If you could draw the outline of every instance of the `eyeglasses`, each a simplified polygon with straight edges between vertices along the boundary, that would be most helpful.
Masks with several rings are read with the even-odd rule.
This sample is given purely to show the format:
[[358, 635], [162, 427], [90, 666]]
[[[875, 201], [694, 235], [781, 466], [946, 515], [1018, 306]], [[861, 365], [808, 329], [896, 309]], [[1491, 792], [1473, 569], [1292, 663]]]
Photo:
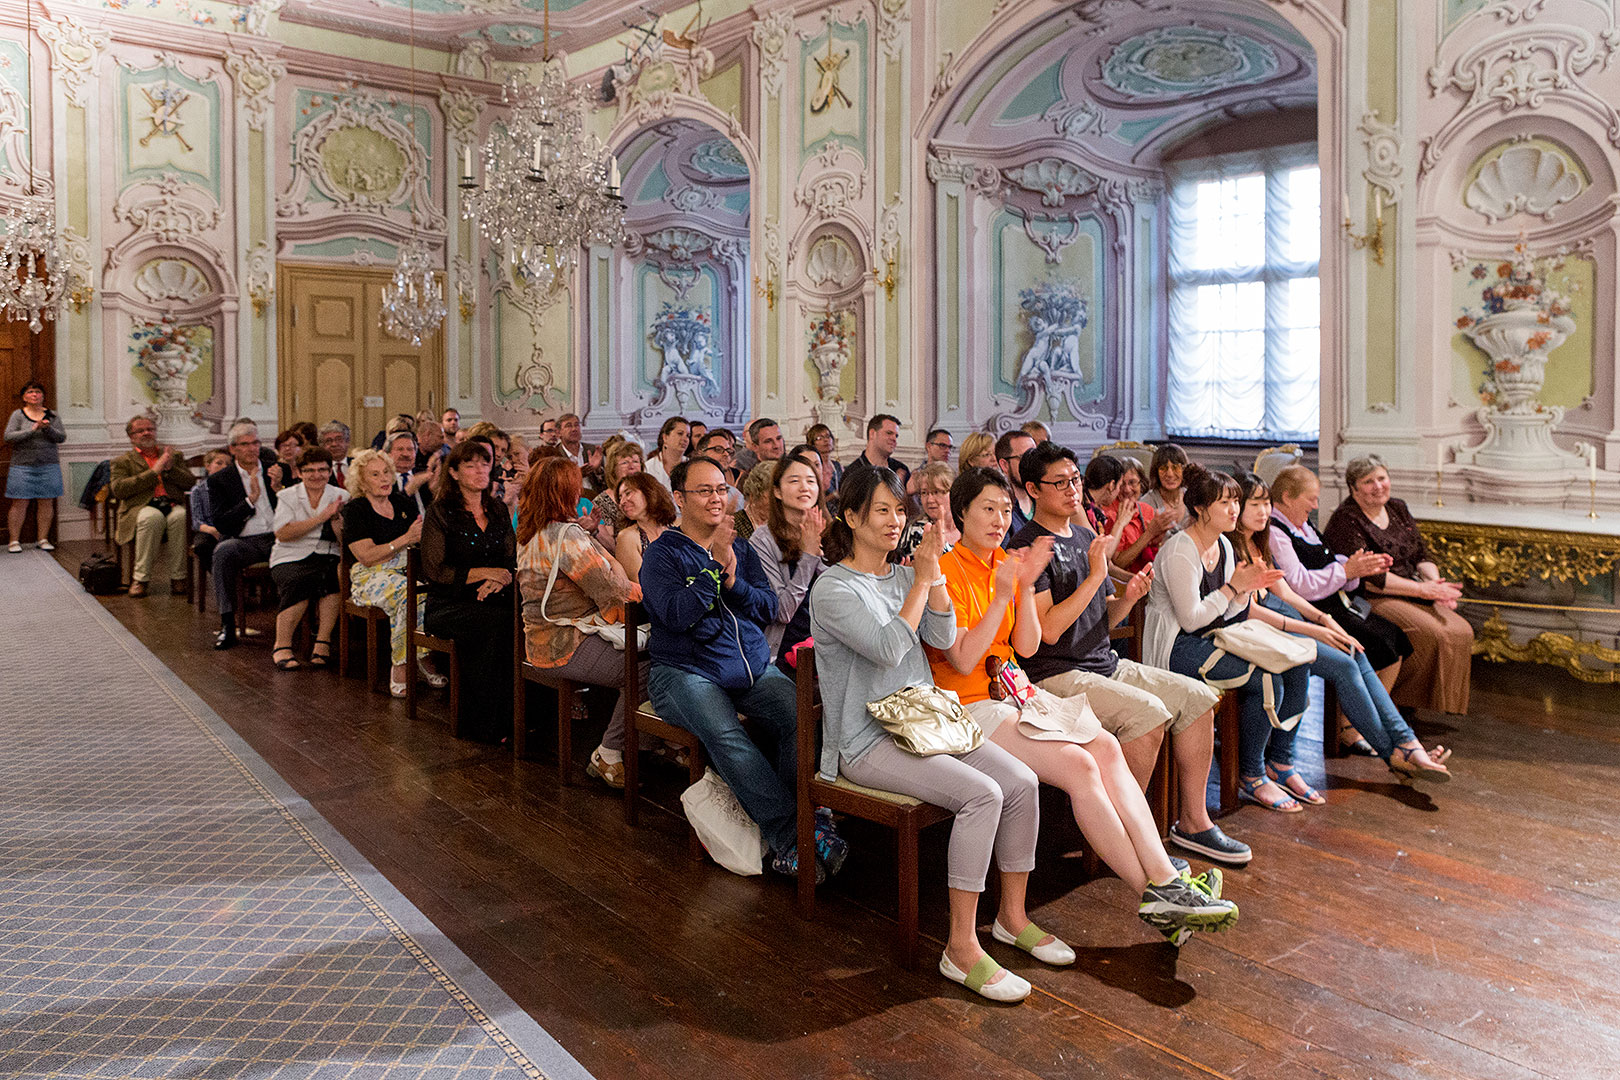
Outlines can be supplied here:
[[683, 494], [696, 497], [700, 499], [708, 499], [727, 494], [730, 489], [726, 486], [707, 486], [682, 490]]
[[1083, 479], [1082, 475], [1076, 474], [1056, 480], [1040, 480], [1035, 483], [1049, 485], [1060, 491], [1073, 491], [1079, 488]]
[[931, 447], [949, 450], [954, 448], [954, 443], [949, 441], [939, 442], [928, 443]]
[[712, 445], [702, 449], [701, 453], [728, 457], [733, 456], [734, 452], [733, 448], [729, 446]]

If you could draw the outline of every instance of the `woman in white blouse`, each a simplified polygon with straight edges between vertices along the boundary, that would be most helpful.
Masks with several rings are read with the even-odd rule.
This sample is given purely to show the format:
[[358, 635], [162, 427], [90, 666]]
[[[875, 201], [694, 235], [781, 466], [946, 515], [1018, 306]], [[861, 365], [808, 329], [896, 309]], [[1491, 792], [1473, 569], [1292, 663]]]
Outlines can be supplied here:
[[1251, 618], [1288, 632], [1301, 631], [1305, 625], [1252, 602], [1255, 593], [1282, 579], [1282, 572], [1257, 562], [1238, 563], [1225, 535], [1238, 523], [1240, 487], [1231, 477], [1192, 465], [1186, 467], [1182, 488], [1187, 514], [1185, 528], [1165, 542], [1154, 562], [1155, 575], [1148, 602], [1143, 662], [1204, 681], [1213, 688], [1238, 693], [1240, 726], [1240, 795], [1272, 810], [1298, 812], [1300, 803], [1266, 776], [1265, 763], [1292, 767], [1294, 732], [1308, 702], [1308, 665], [1302, 663], [1278, 676], [1218, 647], [1207, 633]]
[[671, 487], [670, 476], [676, 466], [684, 459], [689, 441], [690, 425], [684, 417], [674, 416], [666, 420], [659, 431], [654, 453], [645, 460], [644, 471], [655, 478], [667, 489]]
[[340, 552], [334, 519], [346, 500], [346, 493], [328, 482], [332, 471], [332, 457], [322, 446], [304, 448], [296, 462], [301, 482], [283, 489], [277, 501], [273, 526], [275, 540], [268, 561], [281, 606], [277, 616], [275, 648], [271, 660], [280, 671], [298, 668], [291, 644], [293, 634], [312, 600], [318, 605], [318, 627], [309, 662], [312, 667], [330, 666], [331, 638], [342, 605], [337, 574]]

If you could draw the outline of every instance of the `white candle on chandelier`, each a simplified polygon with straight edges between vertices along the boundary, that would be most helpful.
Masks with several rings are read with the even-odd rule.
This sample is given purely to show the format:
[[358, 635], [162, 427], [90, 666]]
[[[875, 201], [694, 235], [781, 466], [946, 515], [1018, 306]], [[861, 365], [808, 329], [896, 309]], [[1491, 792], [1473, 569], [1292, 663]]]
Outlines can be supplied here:
[[470, 179], [473, 177], [473, 154], [471, 145], [464, 145], [462, 148], [462, 168], [461, 170], [463, 178]]
[[1351, 220], [1351, 204], [1349, 195], [1347, 193], [1343, 195], [1343, 211], [1344, 221], [1348, 224]]
[[1381, 189], [1374, 187], [1373, 191], [1374, 199], [1374, 214], [1375, 220], [1381, 221], [1383, 214], [1383, 206], [1382, 193]]
[[610, 164], [608, 182], [610, 190], [617, 191], [621, 185], [621, 173], [616, 158], [610, 155]]

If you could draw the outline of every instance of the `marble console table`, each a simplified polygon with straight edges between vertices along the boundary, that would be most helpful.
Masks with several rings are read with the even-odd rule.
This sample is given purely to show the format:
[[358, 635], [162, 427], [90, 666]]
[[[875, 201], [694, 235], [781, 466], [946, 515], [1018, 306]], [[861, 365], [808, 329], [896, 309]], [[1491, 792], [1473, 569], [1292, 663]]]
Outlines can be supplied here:
[[[1526, 584], [1534, 577], [1550, 582], [1587, 584], [1595, 579], [1613, 574], [1620, 565], [1620, 514], [1610, 512], [1593, 519], [1580, 511], [1481, 503], [1442, 506], [1409, 505], [1443, 578], [1481, 588]], [[1477, 631], [1474, 653], [1495, 661], [1518, 660], [1559, 666], [1585, 682], [1620, 683], [1620, 650], [1555, 631], [1543, 631], [1522, 645], [1513, 643], [1501, 608], [1620, 615], [1620, 607], [1588, 607], [1464, 597], [1463, 603], [1494, 607], [1494, 612]], [[1609, 667], [1590, 666], [1589, 658]]]

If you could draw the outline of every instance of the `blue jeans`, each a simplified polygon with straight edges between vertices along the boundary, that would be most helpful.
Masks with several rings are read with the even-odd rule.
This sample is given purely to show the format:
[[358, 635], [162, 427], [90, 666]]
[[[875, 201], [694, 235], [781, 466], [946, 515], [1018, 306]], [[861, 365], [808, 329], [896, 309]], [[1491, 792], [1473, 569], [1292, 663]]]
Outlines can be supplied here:
[[[1317, 642], [1317, 658], [1310, 666], [1311, 672], [1333, 686], [1345, 716], [1384, 760], [1389, 761], [1395, 746], [1414, 740], [1415, 736], [1400, 714], [1364, 652], [1356, 652], [1353, 656], [1323, 643]], [[1266, 606], [1292, 619], [1305, 620], [1292, 606], [1274, 598], [1267, 598]], [[1332, 718], [1323, 716], [1323, 741], [1333, 737]]]
[[[697, 735], [719, 776], [727, 783], [774, 853], [785, 854], [796, 847], [797, 735], [796, 684], [773, 666], [767, 666], [762, 676], [747, 690], [728, 691], [707, 679], [672, 666], [652, 664], [648, 680], [649, 699], [660, 717]], [[743, 728], [737, 714], [741, 713], [754, 723], [755, 729], [774, 752], [774, 766]]]
[[1247, 777], [1263, 776], [1267, 761], [1283, 769], [1292, 766], [1294, 741], [1299, 721], [1308, 703], [1309, 666], [1302, 664], [1277, 676], [1227, 652], [1206, 668], [1217, 647], [1207, 638], [1181, 632], [1173, 645], [1168, 668], [1178, 674], [1201, 679], [1213, 688], [1238, 693], [1240, 776]]

